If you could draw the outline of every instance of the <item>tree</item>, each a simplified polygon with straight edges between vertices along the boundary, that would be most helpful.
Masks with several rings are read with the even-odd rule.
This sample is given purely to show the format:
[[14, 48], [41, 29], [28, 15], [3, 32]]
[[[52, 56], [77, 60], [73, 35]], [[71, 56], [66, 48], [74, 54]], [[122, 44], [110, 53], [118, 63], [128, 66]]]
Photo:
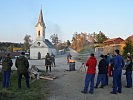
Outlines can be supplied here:
[[106, 40], [108, 39], [106, 35], [105, 37], [105, 34], [103, 32], [99, 31], [99, 34], [98, 34], [94, 32], [94, 33], [92, 34], [93, 38], [97, 41], [95, 42], [102, 43]]
[[127, 53], [129, 53], [133, 54], [133, 45], [131, 41], [132, 40], [127, 39], [125, 43], [125, 47], [123, 49], [123, 54], [122, 54], [125, 59], [127, 55]]
[[31, 37], [30, 35], [26, 34], [24, 38], [24, 50], [27, 52], [29, 49], [32, 42]]
[[77, 32], [73, 35], [71, 47], [75, 50], [78, 51], [82, 50], [87, 44], [88, 46], [87, 42], [88, 40], [87, 39], [88, 35], [86, 33], [82, 33], [78, 34]]
[[59, 39], [57, 34], [54, 34], [50, 36], [50, 38], [52, 41], [52, 42], [54, 45], [55, 46], [59, 43]]
[[68, 48], [71, 44], [69, 40], [67, 40], [66, 44], [66, 48]]

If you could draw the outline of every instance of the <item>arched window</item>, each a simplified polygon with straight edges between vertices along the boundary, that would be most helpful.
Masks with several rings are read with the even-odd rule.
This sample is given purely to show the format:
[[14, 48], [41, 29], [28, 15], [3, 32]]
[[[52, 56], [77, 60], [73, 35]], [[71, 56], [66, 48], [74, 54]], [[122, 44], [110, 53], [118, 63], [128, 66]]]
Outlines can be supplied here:
[[38, 31], [38, 35], [40, 38], [40, 31]]
[[41, 43], [40, 42], [36, 43], [38, 44], [39, 47]]

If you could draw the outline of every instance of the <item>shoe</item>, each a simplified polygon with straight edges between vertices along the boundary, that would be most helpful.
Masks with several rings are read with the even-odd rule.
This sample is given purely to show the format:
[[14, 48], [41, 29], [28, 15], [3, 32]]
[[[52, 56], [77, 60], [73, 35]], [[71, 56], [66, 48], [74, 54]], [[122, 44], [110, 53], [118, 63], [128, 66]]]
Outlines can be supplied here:
[[121, 91], [117, 91], [119, 93], [123, 93]]
[[113, 94], [117, 94], [118, 93], [112, 91], [109, 93]]
[[131, 88], [131, 86], [125, 86], [125, 88]]
[[100, 86], [100, 88], [104, 88], [104, 86]]
[[88, 92], [91, 94], [93, 94], [93, 92], [91, 91]]
[[80, 91], [82, 92], [81, 93], [86, 94], [88, 93], [84, 91]]

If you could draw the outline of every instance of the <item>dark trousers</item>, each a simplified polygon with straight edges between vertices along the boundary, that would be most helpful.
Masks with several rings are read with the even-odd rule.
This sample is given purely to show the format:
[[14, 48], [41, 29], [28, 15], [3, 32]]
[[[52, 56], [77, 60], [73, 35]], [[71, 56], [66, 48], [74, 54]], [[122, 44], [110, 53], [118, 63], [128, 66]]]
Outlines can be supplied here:
[[30, 88], [29, 81], [29, 73], [28, 72], [26, 73], [18, 73], [18, 88], [21, 88], [21, 85], [22, 75], [24, 75], [26, 83], [27, 88]]
[[4, 71], [3, 74], [3, 88], [8, 88], [10, 83], [10, 78], [11, 72], [7, 71]]
[[55, 67], [55, 61], [52, 61], [52, 67]]
[[48, 67], [51, 73], [51, 65], [46, 65], [46, 72], [48, 72]]
[[122, 92], [122, 81], [121, 83], [122, 70], [114, 70], [113, 73], [113, 92], [116, 93], [118, 92], [116, 91], [121, 92]]
[[128, 70], [126, 71], [126, 75], [127, 87], [132, 87], [132, 71]]
[[104, 86], [105, 84], [105, 80], [106, 74], [98, 74], [97, 79], [96, 85], [97, 87], [100, 83], [101, 81], [101, 86]]
[[106, 73], [105, 76], [105, 84], [103, 85], [108, 85], [108, 73]]
[[88, 90], [89, 82], [90, 84], [90, 92], [94, 92], [94, 82], [95, 74], [86, 74], [85, 82], [84, 91], [85, 92], [89, 91]]

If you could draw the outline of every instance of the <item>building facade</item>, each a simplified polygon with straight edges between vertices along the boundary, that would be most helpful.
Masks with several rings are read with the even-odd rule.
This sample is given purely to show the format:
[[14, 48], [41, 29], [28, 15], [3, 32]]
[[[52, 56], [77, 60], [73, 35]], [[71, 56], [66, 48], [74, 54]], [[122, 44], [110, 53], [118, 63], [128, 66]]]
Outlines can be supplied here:
[[48, 39], [45, 39], [45, 31], [46, 27], [44, 22], [43, 17], [42, 9], [41, 8], [39, 18], [37, 23], [35, 27], [36, 33], [36, 40], [32, 45], [30, 48], [30, 59], [42, 59], [46, 57], [44, 56], [48, 53], [49, 53], [52, 54], [50, 53], [56, 54], [56, 50], [54, 46], [52, 44]]

